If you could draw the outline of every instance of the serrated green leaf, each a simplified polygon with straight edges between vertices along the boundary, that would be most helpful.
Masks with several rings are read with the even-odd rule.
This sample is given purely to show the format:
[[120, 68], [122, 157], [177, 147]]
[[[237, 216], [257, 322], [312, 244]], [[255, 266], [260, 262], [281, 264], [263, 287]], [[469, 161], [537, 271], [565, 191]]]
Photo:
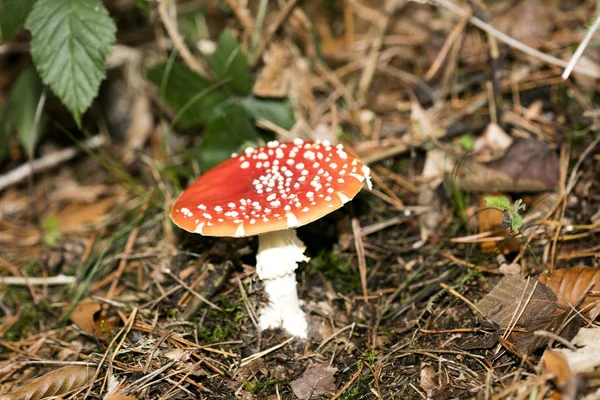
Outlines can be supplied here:
[[[28, 68], [21, 73], [17, 79], [13, 87], [6, 106], [9, 111], [6, 115], [4, 122], [4, 129], [9, 133], [16, 131], [17, 136], [23, 147], [29, 153], [33, 152], [40, 135], [33, 133], [34, 122], [37, 106], [44, 87], [34, 68]], [[43, 125], [40, 122], [38, 129]]]
[[512, 230], [517, 231], [519, 231], [523, 223], [523, 219], [522, 218], [518, 212], [516, 212], [511, 214], [512, 226]]
[[229, 29], [223, 31], [219, 38], [217, 47], [210, 60], [211, 66], [216, 78], [226, 84], [239, 94], [247, 94], [251, 87], [252, 82], [250, 73], [248, 67], [248, 60], [247, 55], [242, 52], [238, 42]]
[[265, 119], [284, 129], [288, 130], [292, 128], [295, 122], [292, 106], [289, 100], [268, 100], [256, 98], [256, 97], [249, 96], [240, 100], [240, 103], [254, 119]]
[[509, 199], [505, 197], [497, 197], [491, 196], [489, 197], [485, 197], [484, 201], [485, 201], [486, 206], [499, 208], [500, 209], [508, 211], [512, 211], [512, 210]]
[[223, 114], [206, 125], [203, 135], [203, 141], [199, 151], [199, 156], [202, 169], [205, 171], [230, 157], [232, 153], [239, 151], [240, 147], [250, 142], [256, 142], [258, 138], [258, 134], [252, 123], [248, 114], [242, 107], [236, 104], [232, 104], [225, 109]]
[[160, 64], [153, 67], [147, 72], [148, 79], [157, 86], [164, 101], [177, 112], [174, 122], [178, 122], [185, 126], [192, 126], [204, 124], [222, 114], [222, 110], [226, 105], [228, 94], [219, 84], [211, 84], [205, 79], [190, 69], [184, 64], [177, 62], [170, 64]]
[[97, 95], [100, 83], [105, 77], [105, 65], [106, 57], [112, 50], [115, 40], [116, 28], [106, 9], [100, 0], [37, 0], [25, 23], [26, 28], [32, 32], [31, 54], [42, 79], [53, 91], [71, 112], [79, 126], [82, 115]]
[[2, 41], [11, 41], [24, 23], [36, 0], [4, 0], [0, 12], [0, 23], [2, 34]]

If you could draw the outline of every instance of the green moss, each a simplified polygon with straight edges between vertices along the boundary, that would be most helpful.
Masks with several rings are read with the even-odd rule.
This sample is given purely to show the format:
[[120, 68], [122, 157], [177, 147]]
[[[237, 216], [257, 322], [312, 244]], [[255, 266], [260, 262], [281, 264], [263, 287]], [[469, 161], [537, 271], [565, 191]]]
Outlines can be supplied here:
[[286, 384], [286, 381], [282, 379], [273, 379], [271, 380], [259, 381], [254, 384], [250, 382], [245, 382], [244, 385], [246, 389], [250, 394], [255, 395], [267, 395], [275, 393], [275, 386], [281, 384]]
[[20, 340], [22, 338], [27, 336], [29, 331], [40, 318], [38, 312], [33, 304], [25, 302], [23, 307], [18, 321], [6, 332], [4, 337], [8, 342], [12, 342]]
[[335, 289], [345, 293], [360, 290], [361, 285], [359, 272], [351, 268], [352, 259], [348, 257], [339, 256], [335, 251], [321, 250], [319, 254], [310, 261], [308, 267], [307, 272], [310, 277], [320, 272], [326, 278], [332, 282]]

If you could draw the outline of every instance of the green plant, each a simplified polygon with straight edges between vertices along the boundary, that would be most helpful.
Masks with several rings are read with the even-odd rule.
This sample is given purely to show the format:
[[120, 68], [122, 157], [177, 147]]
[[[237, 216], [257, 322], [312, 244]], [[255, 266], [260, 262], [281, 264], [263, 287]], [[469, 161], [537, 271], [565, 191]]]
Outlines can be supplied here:
[[523, 222], [523, 218], [520, 214], [520, 210], [525, 210], [526, 206], [523, 204], [521, 199], [516, 200], [512, 206], [511, 205], [509, 199], [505, 197], [499, 197], [489, 196], [484, 199], [486, 205], [490, 207], [497, 208], [503, 212], [502, 221], [502, 226], [510, 229], [515, 232], [519, 232]]
[[[81, 118], [97, 95], [101, 81], [105, 78], [105, 65], [107, 55], [111, 53], [115, 42], [116, 28], [101, 0], [4, 0], [0, 10], [0, 23], [3, 41], [11, 40], [23, 25], [31, 34], [30, 52], [36, 68], [23, 71], [14, 85], [7, 106], [11, 109], [10, 113], [4, 111], [5, 118], [1, 128], [0, 147], [4, 148], [9, 134], [16, 131], [24, 148], [31, 154], [36, 143], [38, 135], [33, 128], [39, 102], [43, 107], [43, 96], [42, 84], [49, 86], [56, 95], [71, 113], [78, 126], [81, 126]], [[1, 159], [6, 154], [0, 154]]]
[[197, 155], [204, 170], [208, 169], [224, 160], [244, 146], [255, 144], [262, 139], [254, 125], [254, 121], [262, 119], [267, 120], [284, 129], [290, 129], [294, 123], [293, 113], [290, 102], [286, 100], [267, 100], [254, 97], [251, 93], [252, 80], [247, 55], [241, 51], [240, 45], [230, 30], [226, 30], [220, 35], [216, 50], [208, 60], [217, 82], [211, 82], [193, 71], [186, 65], [172, 59], [167, 62], [156, 65], [147, 71], [147, 78], [158, 87], [161, 98], [176, 112], [171, 124], [178, 124], [184, 127], [204, 126], [203, 141]]

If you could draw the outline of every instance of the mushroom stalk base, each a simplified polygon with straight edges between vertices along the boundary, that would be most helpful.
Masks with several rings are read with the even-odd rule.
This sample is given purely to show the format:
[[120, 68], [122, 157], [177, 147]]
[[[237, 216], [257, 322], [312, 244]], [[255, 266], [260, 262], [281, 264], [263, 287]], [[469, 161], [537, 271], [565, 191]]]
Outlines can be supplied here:
[[288, 229], [267, 233], [259, 236], [259, 250], [257, 256], [257, 273], [260, 279], [264, 281], [265, 290], [268, 295], [269, 301], [259, 312], [259, 324], [262, 331], [271, 328], [283, 328], [291, 335], [306, 339], [308, 326], [305, 314], [300, 307], [297, 291], [295, 271], [299, 262], [310, 260], [304, 254], [305, 246], [296, 234], [295, 229]]
[[260, 311], [259, 322], [261, 330], [280, 327], [286, 330], [290, 334], [297, 337], [303, 338], [307, 337], [308, 326], [305, 314], [300, 307], [296, 287], [296, 277], [294, 273], [273, 279], [265, 280], [265, 290], [269, 297], [269, 303]]

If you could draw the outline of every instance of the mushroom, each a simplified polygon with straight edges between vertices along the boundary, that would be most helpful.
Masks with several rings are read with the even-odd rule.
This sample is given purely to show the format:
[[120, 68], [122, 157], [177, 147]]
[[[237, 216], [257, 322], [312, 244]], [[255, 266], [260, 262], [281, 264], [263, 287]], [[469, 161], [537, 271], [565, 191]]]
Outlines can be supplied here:
[[343, 149], [342, 145], [333, 146], [327, 141], [307, 142], [297, 138], [293, 142], [281, 143], [272, 140], [265, 146], [257, 148], [247, 148], [239, 155], [235, 155], [205, 173], [183, 192], [176, 201], [171, 211], [171, 218], [180, 228], [206, 236], [235, 237], [258, 235], [258, 248], [256, 270], [258, 276], [263, 282], [269, 301], [259, 312], [261, 330], [281, 327], [294, 336], [306, 339], [308, 327], [305, 314], [300, 307], [297, 293], [295, 272], [299, 262], [310, 260], [304, 254], [305, 246], [296, 234], [295, 228], [308, 224], [341, 207], [350, 200], [360, 191], [365, 180], [370, 190], [369, 168]]

